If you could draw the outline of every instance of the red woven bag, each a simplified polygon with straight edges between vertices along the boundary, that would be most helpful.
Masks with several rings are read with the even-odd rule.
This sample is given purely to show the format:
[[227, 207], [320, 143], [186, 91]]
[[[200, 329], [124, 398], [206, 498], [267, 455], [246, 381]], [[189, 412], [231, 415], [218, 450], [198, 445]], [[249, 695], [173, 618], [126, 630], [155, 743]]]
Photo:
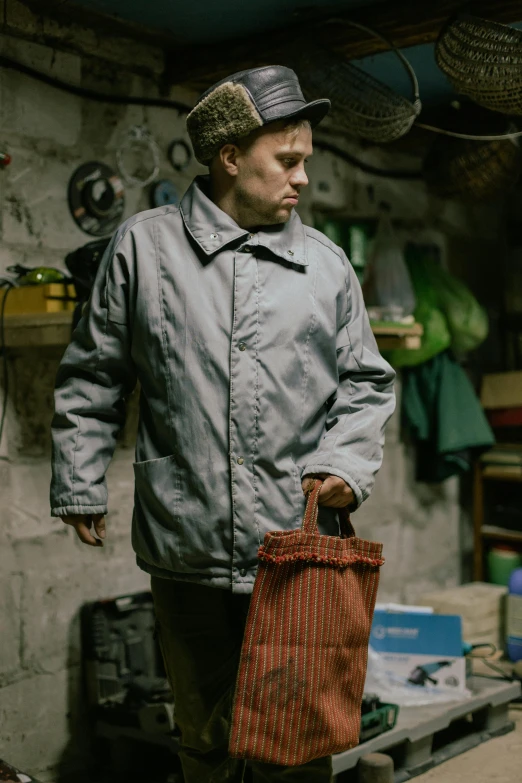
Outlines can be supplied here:
[[379, 568], [383, 563], [382, 544], [356, 538], [346, 509], [339, 509], [342, 537], [319, 535], [317, 526], [318, 497], [323, 481], [317, 480], [308, 496], [302, 529], [268, 532], [258, 552], [259, 564], [248, 614], [235, 692], [229, 750], [232, 757], [291, 766], [346, 750], [358, 744], [362, 698], [366, 672], [369, 637], [379, 578]]

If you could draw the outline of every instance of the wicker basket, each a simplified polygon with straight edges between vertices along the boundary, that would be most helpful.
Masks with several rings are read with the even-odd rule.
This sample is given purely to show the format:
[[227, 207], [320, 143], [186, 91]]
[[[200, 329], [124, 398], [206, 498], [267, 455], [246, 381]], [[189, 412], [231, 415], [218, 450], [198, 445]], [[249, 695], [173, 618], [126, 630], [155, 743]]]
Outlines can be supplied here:
[[475, 201], [488, 200], [503, 192], [509, 191], [517, 182], [520, 174], [520, 148], [510, 140], [480, 142], [444, 137], [440, 137], [435, 141], [424, 162], [424, 178], [432, 192], [441, 197], [461, 197]]
[[468, 96], [480, 105], [498, 112], [513, 115], [522, 115], [522, 32], [502, 24], [492, 22], [467, 14], [458, 14], [442, 31], [436, 44], [435, 55], [437, 63], [459, 93]]
[[409, 131], [421, 109], [417, 79], [414, 71], [404, 55], [378, 33], [355, 22], [332, 19], [328, 22], [348, 23], [384, 40], [404, 65], [412, 83], [414, 97], [413, 102], [398, 94], [385, 84], [351, 63], [332, 53], [316, 41], [306, 45], [306, 52], [296, 62], [300, 80], [307, 99], [312, 100], [321, 97], [328, 97], [333, 104], [329, 116], [333, 125], [357, 137], [380, 143], [392, 142], [404, 135]]

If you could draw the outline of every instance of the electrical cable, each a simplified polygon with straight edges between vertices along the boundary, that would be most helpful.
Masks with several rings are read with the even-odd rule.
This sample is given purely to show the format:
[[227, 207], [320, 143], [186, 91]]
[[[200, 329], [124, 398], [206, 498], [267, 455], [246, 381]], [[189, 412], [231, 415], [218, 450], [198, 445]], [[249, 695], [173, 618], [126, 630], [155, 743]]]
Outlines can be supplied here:
[[2, 300], [0, 311], [0, 353], [2, 357], [3, 379], [3, 390], [2, 411], [0, 417], [0, 445], [2, 441], [3, 432], [7, 410], [9, 387], [9, 381], [7, 355], [5, 340], [5, 309], [7, 297], [10, 290], [16, 286], [10, 281], [1, 281], [6, 287]]
[[[501, 679], [511, 682], [515, 680], [516, 678], [508, 676], [501, 668], [496, 666], [485, 658], [482, 658], [483, 663], [498, 674], [499, 674]], [[480, 677], [481, 675], [475, 675]], [[480, 656], [475, 656], [478, 657]], [[487, 675], [482, 675], [483, 676]]]
[[326, 141], [314, 139], [313, 143], [314, 149], [318, 149], [332, 153], [343, 160], [365, 172], [376, 176], [393, 178], [398, 179], [411, 179], [416, 180], [422, 178], [422, 174], [419, 170], [397, 169], [382, 169], [359, 159], [355, 156]]
[[[115, 95], [110, 95], [64, 82], [2, 55], [0, 55], [0, 67], [11, 69], [35, 79], [55, 88], [86, 99], [120, 105], [134, 105], [176, 109], [180, 114], [189, 113], [193, 107], [176, 100]], [[384, 170], [360, 160], [354, 156], [326, 142], [314, 142], [314, 146], [329, 151], [365, 172], [378, 176], [399, 179], [422, 179], [422, 173], [403, 170]], [[514, 139], [522, 136], [522, 131], [498, 135], [480, 135], [464, 134], [447, 130], [416, 121], [415, 125], [420, 128], [444, 135], [470, 140], [485, 141], [491, 141], [507, 139]]]
[[418, 122], [415, 122], [415, 125], [420, 128], [441, 134], [453, 137], [467, 140], [486, 141], [492, 141], [518, 138], [522, 136], [522, 131], [518, 131], [510, 133], [506, 133], [501, 135], [475, 135], [455, 132]]
[[[497, 675], [501, 676], [496, 678], [511, 682], [515, 681], [518, 678], [510, 676], [502, 669], [491, 662], [486, 656], [476, 655], [471, 653], [467, 655], [471, 659], [476, 659], [481, 660], [483, 664], [494, 671]], [[498, 648], [493, 643], [485, 642], [483, 643], [476, 643], [471, 646], [471, 650], [488, 647], [490, 648], [490, 656], [494, 655]], [[490, 675], [475, 673], [474, 676], [481, 677], [487, 677]]]
[[176, 100], [125, 96], [100, 93], [94, 90], [70, 84], [57, 79], [2, 55], [0, 55], [0, 67], [11, 69], [42, 82], [48, 85], [80, 97], [96, 101], [122, 105], [135, 105], [177, 109], [179, 113], [189, 113], [193, 107]]
[[[61, 81], [22, 64], [0, 54], [0, 67], [12, 69], [46, 84], [79, 97], [97, 101], [121, 105], [137, 105], [175, 109], [180, 113], [189, 113], [193, 107], [175, 100], [110, 95], [101, 93]], [[376, 176], [400, 179], [421, 179], [423, 175], [419, 171], [397, 170], [385, 170], [360, 160], [355, 156], [328, 142], [318, 140], [314, 141], [314, 147], [329, 152], [365, 172]]]

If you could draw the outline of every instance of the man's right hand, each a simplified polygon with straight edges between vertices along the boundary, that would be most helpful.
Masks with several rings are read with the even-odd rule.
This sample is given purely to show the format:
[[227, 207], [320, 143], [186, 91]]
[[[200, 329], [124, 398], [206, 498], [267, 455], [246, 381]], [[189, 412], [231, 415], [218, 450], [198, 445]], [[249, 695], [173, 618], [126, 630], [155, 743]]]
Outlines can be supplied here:
[[[88, 545], [99, 547], [103, 547], [103, 541], [100, 539], [104, 539], [106, 534], [104, 515], [100, 514], [79, 514], [61, 517], [63, 522], [74, 527], [77, 535], [82, 542]], [[95, 538], [91, 531], [92, 526], [98, 538]]]

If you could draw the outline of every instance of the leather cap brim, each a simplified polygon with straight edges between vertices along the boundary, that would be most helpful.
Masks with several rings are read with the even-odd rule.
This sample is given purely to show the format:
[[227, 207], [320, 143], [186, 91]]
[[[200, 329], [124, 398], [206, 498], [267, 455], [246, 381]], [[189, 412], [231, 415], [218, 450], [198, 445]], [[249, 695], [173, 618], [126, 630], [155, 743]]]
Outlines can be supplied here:
[[[330, 99], [319, 99], [303, 105], [296, 102], [296, 109], [292, 110], [290, 106], [284, 108], [289, 108], [285, 113], [281, 113], [281, 107], [276, 106], [263, 112], [265, 123], [291, 119], [308, 119], [313, 127], [317, 126], [329, 112], [331, 104]], [[271, 114], [275, 115], [272, 117], [268, 116]]]

